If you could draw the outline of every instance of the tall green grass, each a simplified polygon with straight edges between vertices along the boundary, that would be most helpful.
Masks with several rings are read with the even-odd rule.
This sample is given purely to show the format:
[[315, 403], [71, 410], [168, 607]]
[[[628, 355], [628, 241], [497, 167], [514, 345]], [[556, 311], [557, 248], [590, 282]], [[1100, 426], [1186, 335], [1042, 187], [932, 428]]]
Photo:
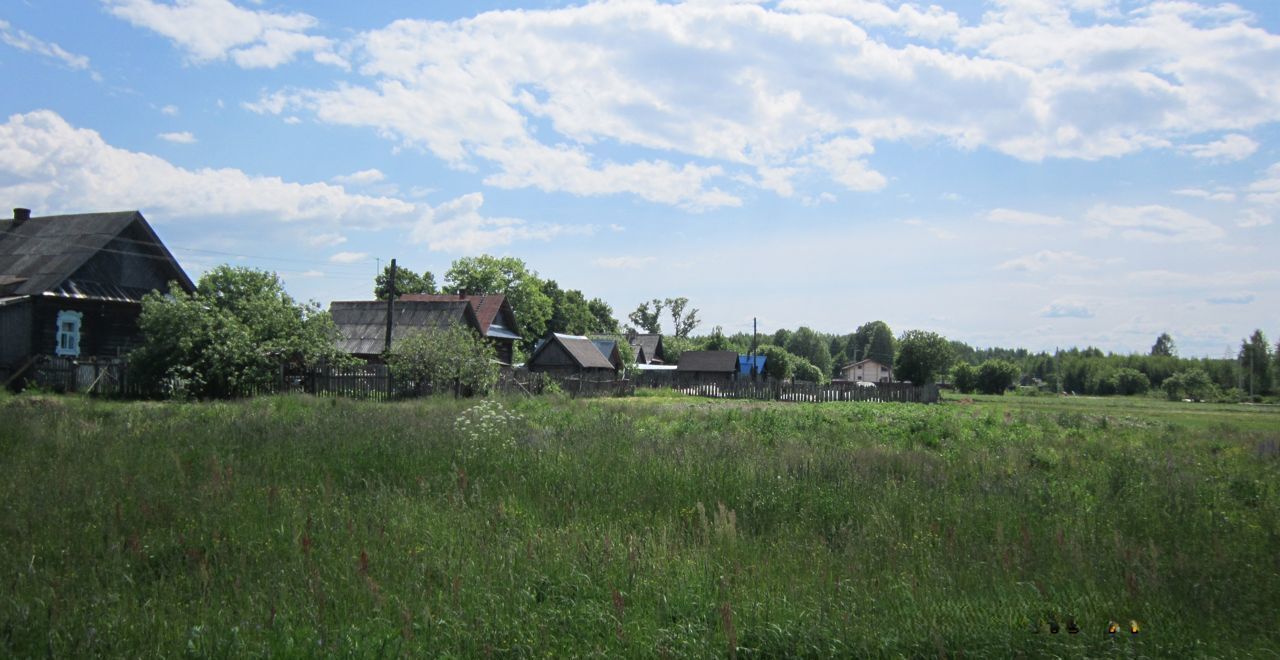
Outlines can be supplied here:
[[[886, 404], [728, 404], [677, 397], [609, 401], [507, 400], [497, 405], [447, 399], [391, 404], [291, 397], [204, 404], [107, 403], [71, 398], [19, 396], [0, 400], [0, 580], [0, 655], [312, 655], [317, 654], [467, 656], [940, 656], [1272, 656], [1280, 651], [1276, 614], [1280, 600], [1280, 415], [1238, 418], [1225, 410], [1211, 423], [1189, 423], [1159, 407], [1123, 415], [1111, 408], [1018, 406], [1008, 401], [932, 406]], [[1113, 619], [1126, 628], [1115, 636], [1103, 632]]]

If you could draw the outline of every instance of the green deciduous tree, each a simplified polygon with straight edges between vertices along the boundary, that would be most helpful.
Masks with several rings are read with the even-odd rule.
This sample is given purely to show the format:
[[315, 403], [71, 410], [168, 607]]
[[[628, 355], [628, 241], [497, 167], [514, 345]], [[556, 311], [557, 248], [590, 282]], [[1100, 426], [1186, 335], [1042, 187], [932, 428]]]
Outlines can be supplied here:
[[933, 383], [938, 374], [944, 373], [949, 367], [953, 358], [951, 344], [942, 336], [932, 332], [916, 330], [908, 330], [898, 340], [898, 352], [893, 372], [898, 380], [910, 381], [915, 384]]
[[803, 358], [818, 368], [828, 379], [832, 369], [832, 361], [828, 346], [828, 342], [812, 329], [802, 326], [788, 337], [785, 347], [791, 354]]
[[1135, 369], [1129, 368], [1122, 368], [1117, 370], [1114, 374], [1115, 389], [1117, 394], [1128, 395], [1145, 394], [1150, 388], [1150, 380], [1145, 374]]
[[792, 377], [794, 368], [793, 364], [795, 357], [779, 345], [767, 344], [758, 347], [757, 354], [765, 356], [764, 373], [769, 377], [776, 380], [785, 380]]
[[966, 362], [961, 362], [952, 369], [952, 378], [953, 384], [956, 390], [962, 393], [972, 393], [976, 390], [978, 381], [978, 373], [976, 368]]
[[336, 350], [336, 329], [327, 313], [314, 303], [297, 303], [285, 291], [277, 275], [264, 271], [223, 265], [206, 272], [191, 295], [174, 286], [166, 296], [154, 291], [144, 298], [139, 323], [144, 344], [131, 355], [131, 376], [152, 387], [176, 382], [181, 394], [203, 398], [235, 397], [273, 384], [282, 360], [343, 363], [351, 359]]
[[1252, 334], [1249, 339], [1242, 341], [1241, 347], [1238, 358], [1245, 375], [1244, 389], [1252, 395], [1265, 394], [1272, 390], [1273, 378], [1273, 357], [1270, 352], [1270, 346], [1260, 328]]
[[795, 380], [801, 381], [821, 383], [826, 383], [830, 381], [830, 377], [815, 365], [802, 357], [797, 356], [793, 356], [792, 364], [794, 372], [793, 376]]
[[602, 333], [616, 334], [620, 332], [619, 322], [614, 318], [612, 308], [604, 301], [598, 298], [594, 298], [588, 301], [588, 308], [594, 319], [594, 327], [593, 332]]
[[1206, 372], [1197, 368], [1191, 368], [1177, 373], [1163, 381], [1162, 387], [1170, 400], [1190, 399], [1200, 401], [1209, 399], [1214, 396], [1216, 388]]
[[387, 359], [388, 366], [396, 379], [415, 391], [423, 392], [428, 389], [436, 393], [448, 391], [457, 394], [462, 392], [485, 393], [497, 382], [498, 370], [493, 347], [471, 329], [462, 325], [453, 325], [446, 329], [411, 333], [395, 342]]
[[984, 394], [1002, 394], [1013, 385], [1019, 375], [1020, 371], [1016, 365], [1006, 360], [987, 360], [979, 366], [977, 372], [977, 389]]
[[[434, 294], [438, 292], [433, 272], [425, 271], [419, 275], [410, 270], [398, 267], [395, 276], [396, 297], [408, 294]], [[377, 300], [386, 300], [389, 294], [391, 265], [389, 264], [376, 276], [374, 294]]]
[[657, 298], [647, 302], [643, 302], [632, 312], [628, 316], [633, 328], [646, 333], [655, 334], [660, 333], [661, 314], [665, 303]]
[[689, 301], [686, 297], [667, 298], [664, 303], [673, 320], [673, 335], [678, 338], [687, 338], [701, 322], [697, 317], [699, 310], [695, 308], [686, 309]]
[[1162, 333], [1157, 339], [1150, 352], [1150, 356], [1164, 356], [1169, 357], [1176, 356], [1176, 348], [1172, 337], [1167, 333]]
[[575, 290], [562, 290], [553, 279], [542, 282], [542, 292], [552, 301], [552, 314], [547, 323], [546, 331], [576, 335], [584, 335], [591, 332], [596, 332], [596, 319], [581, 291]]
[[487, 254], [476, 257], [465, 257], [454, 261], [445, 275], [444, 292], [449, 293], [486, 294], [503, 294], [511, 304], [522, 331], [526, 348], [531, 347], [536, 340], [544, 335], [553, 312], [552, 300], [542, 291], [543, 280], [521, 260], [513, 257], [494, 257]]

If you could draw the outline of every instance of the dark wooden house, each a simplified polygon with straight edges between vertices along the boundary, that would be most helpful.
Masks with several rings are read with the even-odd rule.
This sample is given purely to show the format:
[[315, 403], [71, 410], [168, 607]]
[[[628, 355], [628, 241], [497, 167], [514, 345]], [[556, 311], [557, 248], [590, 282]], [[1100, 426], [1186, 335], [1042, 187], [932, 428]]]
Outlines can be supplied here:
[[515, 342], [520, 340], [519, 328], [512, 306], [503, 294], [476, 295], [462, 294], [407, 294], [396, 299], [402, 301], [450, 302], [463, 301], [468, 302], [472, 307], [479, 326], [479, 333], [493, 345], [499, 361], [504, 367], [512, 364]]
[[661, 334], [645, 334], [631, 333], [627, 335], [627, 339], [633, 350], [637, 364], [654, 364], [658, 365], [665, 364], [665, 355], [663, 347]]
[[685, 351], [680, 355], [677, 367], [677, 378], [682, 381], [705, 382], [733, 381], [739, 369], [739, 354], [735, 351]]
[[83, 361], [120, 357], [142, 344], [137, 323], [143, 295], [153, 291], [167, 291], [172, 281], [186, 291], [195, 291], [192, 282], [139, 211], [32, 217], [27, 209], [14, 209], [13, 218], [0, 220], [0, 382], [16, 381], [29, 371], [39, 356], [60, 357]]
[[625, 366], [619, 349], [617, 340], [611, 339], [592, 337], [591, 341], [614, 367], [615, 371], [621, 372]]
[[605, 356], [591, 339], [583, 336], [566, 335], [557, 333], [550, 333], [537, 346], [525, 366], [532, 372], [545, 372], [556, 376], [585, 375], [595, 376], [616, 375], [620, 365], [616, 366]]
[[[329, 312], [338, 330], [338, 349], [369, 362], [381, 362], [386, 345], [388, 303], [384, 301], [335, 301], [330, 304]], [[461, 324], [480, 334], [480, 326], [473, 308], [468, 302], [454, 298], [448, 301], [397, 300], [391, 303], [392, 322], [391, 331], [392, 342], [416, 332], [430, 332]]]

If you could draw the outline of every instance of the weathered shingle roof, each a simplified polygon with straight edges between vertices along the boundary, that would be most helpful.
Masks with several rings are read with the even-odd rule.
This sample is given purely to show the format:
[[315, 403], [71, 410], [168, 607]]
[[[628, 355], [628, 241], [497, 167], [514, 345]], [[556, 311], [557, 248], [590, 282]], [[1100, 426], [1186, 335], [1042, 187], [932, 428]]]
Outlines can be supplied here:
[[470, 295], [466, 294], [405, 294], [397, 299], [407, 301], [427, 301], [436, 302], [469, 301], [474, 309], [475, 315], [480, 325], [480, 333], [485, 336], [490, 336], [490, 325], [497, 325], [501, 327], [494, 335], [502, 337], [507, 333], [501, 333], [501, 328], [505, 328], [510, 333], [518, 336], [519, 330], [513, 309], [503, 294]]
[[[339, 331], [338, 349], [353, 355], [377, 355], [383, 352], [385, 344], [387, 301], [342, 301], [331, 303], [329, 309], [332, 318]], [[479, 326], [472, 308], [467, 302], [455, 299], [449, 302], [396, 300], [393, 304], [393, 342], [414, 332], [428, 331], [447, 328], [460, 323], [479, 331]]]
[[720, 372], [732, 373], [738, 371], [738, 353], [734, 351], [686, 351], [681, 353], [677, 367], [679, 371]]
[[[152, 258], [164, 262], [172, 277], [189, 291], [195, 289], [192, 282], [138, 211], [124, 211], [54, 216], [33, 217], [15, 226], [13, 219], [0, 220], [0, 275], [6, 282], [4, 293], [8, 295], [37, 295], [47, 292], [66, 296], [138, 301], [146, 291], [127, 288], [113, 282], [71, 280], [78, 270], [130, 227], [136, 225], [148, 239], [142, 242], [124, 239], [131, 247], [130, 253], [140, 258]], [[144, 248], [142, 255], [131, 252], [138, 247]]]
[[616, 367], [609, 361], [592, 340], [584, 336], [579, 336], [551, 333], [537, 348], [530, 358], [529, 363], [535, 363], [538, 356], [550, 345], [554, 342], [562, 346], [566, 353], [582, 368], [603, 368], [612, 370]]
[[661, 347], [662, 334], [636, 334], [628, 337], [632, 347], [636, 349], [637, 360], [640, 361], [641, 357], [640, 351], [643, 350], [643, 362], [648, 363], [656, 361], [662, 361], [665, 357], [660, 349]]

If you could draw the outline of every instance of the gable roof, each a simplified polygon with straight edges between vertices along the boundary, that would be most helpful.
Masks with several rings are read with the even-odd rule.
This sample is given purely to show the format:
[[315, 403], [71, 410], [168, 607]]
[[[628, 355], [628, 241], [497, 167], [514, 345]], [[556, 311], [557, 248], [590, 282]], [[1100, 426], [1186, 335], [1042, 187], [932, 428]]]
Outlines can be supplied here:
[[[378, 355], [384, 351], [387, 314], [387, 301], [340, 301], [330, 303], [329, 312], [340, 334], [336, 344], [340, 350], [353, 355]], [[393, 313], [392, 342], [413, 332], [443, 329], [460, 323], [479, 331], [479, 326], [472, 307], [465, 301], [455, 299], [448, 302], [396, 300], [392, 305]]]
[[666, 358], [662, 349], [662, 334], [654, 334], [637, 334], [628, 336], [628, 340], [631, 346], [636, 349], [637, 362], [641, 362], [640, 356], [642, 350], [644, 358], [643, 362], [648, 363], [656, 361], [660, 362]]
[[[157, 259], [169, 271], [168, 275], [188, 291], [194, 291], [194, 285], [139, 211], [114, 212], [32, 217], [16, 225], [12, 218], [0, 220], [0, 276], [5, 295], [36, 295], [45, 294], [139, 302], [146, 291], [121, 286], [117, 283], [71, 279], [81, 267], [103, 251], [118, 252], [144, 259]], [[146, 237], [142, 240], [123, 238], [120, 234], [134, 226]], [[138, 251], [109, 248], [110, 243], [117, 240]]]
[[519, 339], [519, 329], [513, 308], [504, 294], [482, 294], [478, 295], [460, 294], [404, 294], [397, 299], [404, 301], [444, 302], [465, 301], [471, 303], [482, 335], [487, 337], [491, 336], [512, 339]]
[[738, 371], [738, 353], [734, 351], [686, 351], [681, 354], [677, 365], [678, 371], [723, 372], [732, 373]]
[[618, 348], [618, 341], [613, 339], [592, 338], [591, 341], [606, 359], [616, 368], [620, 368], [622, 364], [621, 354]]
[[611, 363], [592, 340], [584, 336], [567, 335], [558, 333], [550, 333], [550, 335], [538, 345], [528, 362], [535, 363], [538, 357], [546, 348], [554, 343], [558, 343], [571, 358], [577, 363], [580, 368], [601, 368], [615, 370], [615, 365]]
[[856, 362], [852, 362], [844, 365], [839, 370], [844, 371], [854, 367], [861, 366], [871, 363], [886, 369], [889, 366], [877, 360], [871, 358], [867, 358]]
[[[753, 359], [751, 355], [739, 355], [738, 362], [738, 370], [741, 375], [751, 375]], [[754, 355], [754, 363], [756, 374], [763, 374], [765, 364], [767, 360], [767, 355]]]

